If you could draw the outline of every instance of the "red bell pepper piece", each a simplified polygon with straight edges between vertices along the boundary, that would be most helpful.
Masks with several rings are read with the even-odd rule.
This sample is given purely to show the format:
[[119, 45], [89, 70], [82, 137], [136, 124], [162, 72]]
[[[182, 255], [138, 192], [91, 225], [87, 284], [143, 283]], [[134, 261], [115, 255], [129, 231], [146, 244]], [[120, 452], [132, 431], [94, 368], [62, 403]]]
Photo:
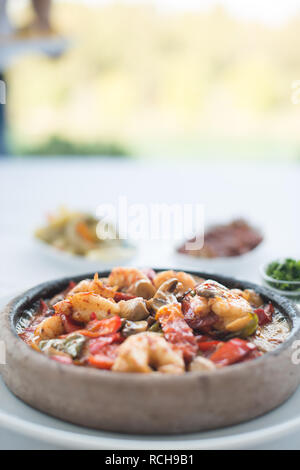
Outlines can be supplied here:
[[101, 369], [110, 370], [112, 367], [114, 363], [114, 359], [113, 359], [102, 354], [98, 354], [94, 356], [90, 356], [88, 359], [88, 364], [93, 367]]
[[51, 359], [63, 364], [72, 364], [73, 361], [72, 360], [70, 357], [61, 355], [53, 355], [49, 357], [51, 358]]
[[79, 324], [70, 318], [70, 317], [63, 314], [61, 316], [64, 328], [66, 332], [67, 333], [71, 333], [78, 330], [82, 328], [82, 325]]
[[90, 331], [86, 329], [79, 329], [81, 330], [77, 330], [77, 333], [87, 337], [88, 338], [99, 338], [101, 335], [101, 333], [97, 332]]
[[255, 312], [258, 318], [259, 325], [262, 326], [272, 321], [272, 316], [274, 312], [274, 307], [272, 303], [270, 303], [263, 308], [259, 308], [255, 309]]
[[120, 317], [116, 315], [115, 316], [108, 318], [100, 320], [96, 320], [90, 321], [87, 325], [87, 330], [93, 332], [97, 333], [99, 336], [103, 336], [115, 333], [121, 328], [122, 322]]
[[150, 268], [145, 268], [141, 270], [143, 271], [142, 272], [148, 277], [150, 281], [154, 284], [154, 279], [156, 276], [156, 274], [154, 270]]
[[210, 351], [214, 349], [218, 346], [222, 344], [222, 342], [221, 341], [213, 340], [214, 341], [209, 341], [199, 342], [198, 345], [199, 350], [203, 352]]
[[120, 292], [116, 292], [114, 295], [114, 299], [116, 302], [120, 302], [122, 300], [130, 300], [136, 298], [136, 296], [129, 294]]
[[191, 361], [196, 354], [198, 349], [197, 342], [192, 330], [185, 321], [181, 309], [181, 305], [174, 303], [165, 306], [159, 309], [156, 315], [156, 319], [160, 322], [164, 335], [169, 342], [175, 345], [177, 349], [181, 350], [184, 358], [187, 361]]
[[88, 364], [94, 367], [101, 369], [107, 369], [107, 370], [111, 369], [113, 365], [117, 355], [119, 347], [119, 344], [110, 344], [103, 346], [103, 347], [98, 354], [89, 356], [88, 360]]
[[202, 316], [196, 313], [194, 307], [196, 304], [197, 300], [194, 298], [192, 303], [188, 297], [182, 301], [182, 310], [185, 319], [188, 325], [194, 330], [198, 330], [205, 333], [208, 333], [213, 325], [215, 324], [219, 317], [212, 312], [211, 312], [204, 316]]
[[46, 315], [48, 312], [49, 308], [48, 306], [43, 299], [40, 300], [40, 304], [39, 313], [42, 315]]
[[118, 331], [120, 328], [122, 323], [120, 317], [116, 316], [110, 318], [91, 322], [86, 326], [90, 329], [82, 330], [82, 334], [89, 337], [95, 338], [90, 341], [89, 346], [89, 350], [91, 354], [88, 359], [88, 364], [94, 367], [102, 369], [111, 369], [112, 366], [116, 357], [119, 346], [124, 340], [124, 339]]
[[92, 339], [89, 344], [89, 347], [90, 353], [94, 355], [99, 353], [101, 349], [102, 349], [109, 344], [115, 343], [120, 344], [124, 339], [121, 335], [120, 333], [116, 333], [108, 336], [102, 336], [96, 339]]
[[85, 329], [80, 329], [76, 331], [86, 337], [92, 338], [96, 338], [111, 335], [117, 332], [120, 328], [122, 324], [120, 317], [116, 315], [110, 318], [99, 320], [93, 320], [88, 323]]
[[213, 340], [213, 338], [207, 335], [199, 335], [195, 336], [195, 337], [198, 344], [202, 342], [205, 342]]
[[198, 349], [203, 352], [211, 351], [221, 344], [222, 344], [222, 341], [216, 340], [210, 336], [206, 335], [197, 335], [199, 336], [195, 336], [198, 346]]
[[263, 355], [264, 354], [260, 351], [258, 350], [254, 350], [248, 353], [244, 359], [239, 362], [244, 362], [254, 359]]
[[102, 337], [91, 340], [91, 341], [89, 345], [89, 350], [92, 355], [95, 355], [99, 353], [102, 348], [104, 348], [104, 346], [112, 343], [113, 341], [113, 335], [110, 335], [112, 336]]
[[210, 360], [219, 365], [224, 366], [238, 362], [245, 358], [249, 353], [257, 349], [255, 345], [251, 343], [244, 340], [238, 338], [234, 338], [224, 343], [210, 356]]

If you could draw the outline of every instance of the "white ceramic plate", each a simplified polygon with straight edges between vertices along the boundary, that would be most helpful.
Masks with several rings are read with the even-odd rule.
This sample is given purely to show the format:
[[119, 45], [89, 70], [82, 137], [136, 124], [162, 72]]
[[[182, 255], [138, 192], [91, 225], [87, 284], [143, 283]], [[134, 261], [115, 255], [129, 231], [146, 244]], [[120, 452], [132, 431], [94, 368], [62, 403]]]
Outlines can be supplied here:
[[82, 272], [86, 272], [90, 270], [98, 271], [108, 269], [118, 265], [123, 265], [129, 262], [136, 254], [136, 247], [128, 244], [125, 250], [118, 250], [114, 249], [113, 251], [103, 250], [103, 256], [98, 259], [93, 259], [72, 254], [54, 247], [37, 239], [33, 239], [34, 246], [41, 256], [50, 257], [55, 261], [73, 268]]
[[[213, 431], [189, 434], [156, 436], [140, 436], [103, 432], [81, 427], [53, 418], [30, 407], [18, 399], [9, 391], [0, 377], [0, 426], [33, 439], [64, 448], [117, 450], [118, 449], [143, 450], [169, 450], [240, 449], [258, 446], [268, 443], [288, 435], [300, 429], [300, 389], [284, 404], [275, 410], [261, 417], [239, 425]], [[0, 297], [0, 309], [11, 299], [7, 297]]]
[[199, 271], [213, 273], [242, 278], [247, 277], [248, 272], [258, 272], [258, 268], [265, 256], [265, 241], [263, 240], [258, 246], [249, 252], [239, 256], [231, 257], [209, 258], [202, 258], [176, 252], [173, 253], [173, 258], [177, 265], [193, 268]]

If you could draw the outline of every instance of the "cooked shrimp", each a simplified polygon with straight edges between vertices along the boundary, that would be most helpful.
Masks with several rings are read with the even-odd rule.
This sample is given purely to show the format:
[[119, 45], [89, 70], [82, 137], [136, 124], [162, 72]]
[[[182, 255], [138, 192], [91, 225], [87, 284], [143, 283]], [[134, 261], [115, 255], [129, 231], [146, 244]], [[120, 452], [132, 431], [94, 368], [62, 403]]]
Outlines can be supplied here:
[[251, 306], [247, 300], [246, 300], [237, 293], [230, 290], [215, 281], [208, 280], [201, 284], [196, 289], [196, 293], [201, 296], [209, 298], [209, 305], [212, 311], [223, 320], [223, 324], [221, 330], [224, 326], [227, 331], [234, 332], [239, 331], [247, 327], [253, 320], [253, 311]]
[[65, 299], [60, 301], [53, 305], [53, 307], [55, 311], [56, 314], [59, 315], [71, 316], [73, 312], [72, 301], [71, 303], [71, 298], [67, 298]]
[[63, 314], [71, 317], [76, 321], [86, 323], [90, 320], [93, 312], [99, 320], [115, 315], [119, 315], [120, 317], [135, 321], [146, 319], [149, 315], [144, 299], [138, 297], [127, 301], [121, 301], [117, 304], [114, 300], [105, 298], [97, 294], [90, 292], [79, 292], [54, 305], [55, 312], [60, 315]]
[[[119, 314], [120, 308], [118, 304], [111, 300], [105, 298], [97, 294], [89, 292], [80, 292], [75, 294], [67, 300], [70, 300], [72, 307], [72, 318], [76, 321], [86, 323], [90, 320], [93, 312], [99, 320], [110, 316]], [[56, 309], [56, 305], [54, 308]]]
[[87, 279], [83, 280], [76, 285], [68, 294], [68, 296], [74, 295], [75, 293], [84, 292], [91, 292], [103, 296], [101, 297], [109, 298], [113, 298], [116, 290], [117, 289], [106, 286], [105, 285], [98, 277], [98, 273], [96, 273], [93, 280], [89, 279]]
[[197, 295], [195, 296], [190, 298], [189, 303], [190, 301], [190, 305], [196, 316], [203, 316], [207, 315], [210, 311], [210, 308], [209, 301], [207, 298]]
[[148, 373], [152, 371], [149, 365], [149, 351], [148, 338], [142, 333], [135, 335], [130, 337], [125, 340], [123, 344], [119, 347], [118, 355], [113, 366], [112, 370], [123, 372], [135, 372]]
[[183, 373], [185, 369], [184, 362], [181, 355], [173, 350], [171, 345], [162, 337], [155, 333], [145, 332], [127, 338], [119, 348], [118, 355], [113, 366], [112, 370], [122, 372], [130, 372], [149, 373], [153, 371], [153, 368], [159, 372], [177, 374]]
[[246, 299], [249, 303], [255, 307], [259, 307], [263, 305], [264, 302], [262, 298], [258, 293], [251, 289], [245, 289], [242, 293], [243, 298]]
[[189, 274], [184, 272], [179, 272], [170, 270], [168, 271], [163, 271], [156, 275], [154, 279], [154, 284], [157, 290], [164, 282], [165, 282], [170, 279], [174, 278], [178, 280], [182, 285], [181, 291], [187, 291], [188, 289], [192, 289], [195, 287], [196, 283], [195, 279]]
[[108, 285], [112, 287], [117, 287], [118, 291], [123, 289], [128, 290], [128, 293], [132, 291], [133, 287], [138, 281], [143, 280], [149, 280], [147, 276], [143, 272], [136, 268], [115, 267], [111, 272], [108, 278]]
[[42, 321], [37, 327], [34, 333], [34, 335], [39, 338], [38, 339], [42, 340], [51, 339], [56, 337], [64, 333], [64, 328], [62, 320], [60, 316], [58, 315], [54, 315], [52, 316], [47, 318]]
[[257, 308], [264, 304], [262, 297], [258, 294], [258, 293], [251, 289], [247, 289], [243, 290], [239, 289], [232, 289], [231, 292], [236, 294], [248, 301], [252, 306]]
[[191, 372], [196, 372], [213, 371], [217, 368], [215, 364], [210, 360], [204, 357], [198, 356], [193, 359], [193, 360], [190, 364], [188, 370]]

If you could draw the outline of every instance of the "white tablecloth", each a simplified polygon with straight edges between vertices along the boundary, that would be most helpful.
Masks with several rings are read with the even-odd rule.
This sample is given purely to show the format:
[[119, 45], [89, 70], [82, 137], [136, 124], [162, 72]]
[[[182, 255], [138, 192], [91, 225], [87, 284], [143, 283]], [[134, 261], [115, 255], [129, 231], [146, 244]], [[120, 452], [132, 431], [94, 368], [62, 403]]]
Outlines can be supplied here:
[[[44, 215], [62, 204], [75, 208], [94, 210], [103, 202], [117, 203], [119, 196], [126, 196], [129, 203], [204, 203], [206, 221], [225, 220], [237, 216], [244, 216], [253, 221], [264, 230], [266, 237], [266, 256], [290, 255], [299, 256], [299, 235], [300, 165], [293, 164], [260, 162], [247, 163], [237, 162], [189, 162], [177, 163], [167, 162], [154, 164], [118, 159], [74, 158], [64, 159], [0, 159], [0, 295], [20, 290], [49, 279], [75, 273], [73, 268], [40, 255], [32, 240], [32, 231], [43, 219]], [[140, 251], [132, 263], [137, 265], [178, 266], [178, 260], [173, 259], [173, 242], [151, 243], [144, 242]], [[258, 269], [243, 273], [243, 277], [252, 280], [259, 280]], [[3, 447], [8, 444], [8, 440], [0, 432], [0, 442]], [[16, 438], [16, 445], [22, 445], [22, 440]], [[12, 437], [9, 446], [14, 446]]]

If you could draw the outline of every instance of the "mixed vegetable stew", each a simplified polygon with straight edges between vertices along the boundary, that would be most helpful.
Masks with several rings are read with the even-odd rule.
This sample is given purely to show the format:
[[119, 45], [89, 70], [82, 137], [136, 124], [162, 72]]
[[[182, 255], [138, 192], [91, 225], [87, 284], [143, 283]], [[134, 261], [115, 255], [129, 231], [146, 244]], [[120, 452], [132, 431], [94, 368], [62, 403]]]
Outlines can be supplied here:
[[76, 284], [71, 282], [67, 289], [50, 299], [41, 299], [30, 312], [25, 312], [18, 326], [18, 333], [21, 339], [38, 352], [45, 354], [51, 359], [63, 363], [122, 372], [150, 373], [155, 372], [175, 374], [197, 371], [211, 371], [237, 363], [252, 360], [275, 348], [288, 337], [290, 330], [288, 320], [270, 303], [266, 303], [259, 294], [252, 290], [229, 289], [213, 280], [205, 280], [184, 272], [170, 271], [155, 272], [151, 269], [117, 267], [112, 270], [107, 278], [99, 278], [97, 273], [93, 279], [85, 279]]

